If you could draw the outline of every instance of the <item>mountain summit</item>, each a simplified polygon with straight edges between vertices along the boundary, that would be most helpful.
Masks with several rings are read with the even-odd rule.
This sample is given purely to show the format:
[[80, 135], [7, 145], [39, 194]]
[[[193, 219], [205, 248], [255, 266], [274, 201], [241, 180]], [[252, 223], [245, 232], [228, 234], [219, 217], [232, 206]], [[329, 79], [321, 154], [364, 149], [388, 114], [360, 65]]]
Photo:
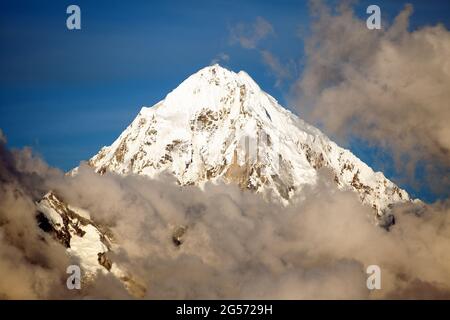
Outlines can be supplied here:
[[276, 100], [261, 89], [249, 75], [242, 71], [235, 73], [216, 64], [202, 69], [185, 80], [163, 100], [151, 107], [143, 107], [135, 119], [111, 146], [104, 147], [88, 162], [97, 172], [102, 174], [108, 171], [120, 174], [138, 174], [152, 177], [164, 171], [171, 171], [181, 185], [200, 185], [207, 181], [222, 180], [259, 193], [270, 194], [287, 205], [307, 185], [315, 185], [320, 167], [328, 168], [333, 172], [335, 183], [341, 188], [354, 189], [363, 203], [373, 207], [379, 218], [384, 216], [390, 204], [409, 200], [408, 194], [386, 178], [381, 172], [375, 172], [349, 151], [338, 146], [316, 128], [308, 124], [278, 104]]

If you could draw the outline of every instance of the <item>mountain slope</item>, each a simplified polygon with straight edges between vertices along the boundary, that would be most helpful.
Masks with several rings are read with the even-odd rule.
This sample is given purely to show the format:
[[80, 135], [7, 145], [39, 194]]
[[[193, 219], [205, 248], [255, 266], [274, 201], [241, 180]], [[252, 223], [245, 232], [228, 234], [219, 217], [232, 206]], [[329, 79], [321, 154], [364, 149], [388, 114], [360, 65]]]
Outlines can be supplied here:
[[324, 166], [332, 170], [335, 181], [340, 188], [348, 188], [356, 191], [362, 202], [373, 207], [379, 217], [383, 216], [391, 204], [409, 200], [408, 194], [386, 178], [382, 173], [374, 171], [349, 151], [338, 146], [316, 128], [308, 124], [279, 105], [275, 99], [260, 89], [250, 76], [244, 72], [235, 73], [219, 66], [215, 65], [200, 70], [184, 81], [163, 100], [150, 108], [144, 107], [135, 119], [111, 146], [102, 148], [99, 153], [89, 160], [89, 164], [102, 174], [108, 171], [120, 174], [140, 174], [152, 177], [165, 170], [172, 172], [181, 185], [202, 184], [207, 181], [223, 180], [239, 184], [243, 188], [272, 195], [286, 205], [308, 185], [314, 185], [317, 179], [317, 170]]

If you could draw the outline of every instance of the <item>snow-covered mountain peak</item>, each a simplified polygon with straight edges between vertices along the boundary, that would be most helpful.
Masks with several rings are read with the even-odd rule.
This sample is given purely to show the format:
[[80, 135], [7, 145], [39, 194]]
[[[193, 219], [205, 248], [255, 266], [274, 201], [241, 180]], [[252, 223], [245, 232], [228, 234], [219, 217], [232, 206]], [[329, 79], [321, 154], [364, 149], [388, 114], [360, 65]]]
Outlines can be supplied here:
[[[184, 81], [175, 89], [166, 96], [162, 105], [158, 104], [152, 108], [166, 107], [172, 110], [166, 110], [167, 113], [180, 113], [184, 115], [191, 115], [199, 111], [203, 108], [207, 108], [214, 111], [219, 111], [223, 106], [226, 99], [238, 98], [238, 93], [242, 95], [245, 93], [252, 94], [258, 94], [261, 90], [254, 80], [246, 73], [242, 71], [238, 73], [232, 72], [216, 64], [204, 68], [189, 77]], [[230, 107], [237, 107], [239, 104], [230, 104]]]
[[102, 148], [99, 153], [89, 160], [89, 164], [102, 174], [109, 171], [121, 174], [139, 174], [153, 177], [163, 171], [171, 171], [181, 185], [202, 184], [207, 181], [224, 181], [228, 183], [236, 183], [242, 188], [274, 197], [287, 205], [307, 185], [316, 184], [319, 168], [326, 167], [333, 171], [335, 183], [341, 188], [347, 188], [356, 191], [362, 202], [372, 206], [379, 216], [383, 216], [389, 206], [395, 203], [409, 200], [408, 194], [396, 186], [379, 172], [375, 172], [346, 149], [341, 148], [319, 131], [279, 105], [275, 99], [261, 89], [251, 77], [243, 71], [236, 73], [214, 64], [200, 70], [186, 79], [163, 100], [149, 108], [143, 108], [135, 119], [111, 146]]

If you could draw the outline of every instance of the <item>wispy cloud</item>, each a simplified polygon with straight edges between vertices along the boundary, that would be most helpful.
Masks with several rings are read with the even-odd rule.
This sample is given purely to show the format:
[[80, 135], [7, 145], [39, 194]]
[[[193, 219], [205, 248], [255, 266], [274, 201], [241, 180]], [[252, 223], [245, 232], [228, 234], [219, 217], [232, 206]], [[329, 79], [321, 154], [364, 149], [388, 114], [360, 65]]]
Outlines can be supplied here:
[[232, 43], [239, 43], [243, 48], [250, 49], [255, 49], [260, 41], [270, 36], [275, 34], [273, 26], [266, 20], [261, 17], [257, 17], [254, 23], [252, 24], [239, 23], [235, 26], [231, 28], [230, 33], [230, 39]]
[[276, 79], [276, 86], [278, 86], [285, 80], [291, 77], [291, 72], [288, 65], [283, 65], [275, 55], [267, 49], [263, 49], [261, 45], [262, 40], [271, 36], [275, 36], [275, 31], [273, 26], [268, 21], [261, 17], [257, 17], [255, 22], [252, 24], [240, 23], [230, 29], [230, 39], [232, 44], [237, 43], [244, 49], [256, 50], [261, 56], [262, 61], [269, 69]]
[[230, 58], [231, 57], [227, 54], [223, 52], [222, 52], [218, 54], [217, 53], [216, 57], [211, 60], [210, 65], [216, 64], [219, 63], [223, 63], [225, 64], [229, 62]]
[[291, 66], [282, 64], [277, 57], [267, 50], [261, 50], [260, 52], [264, 63], [269, 67], [271, 71], [274, 75], [277, 80], [275, 85], [277, 86], [281, 85], [282, 81], [292, 78], [292, 71], [290, 67], [293, 67]]

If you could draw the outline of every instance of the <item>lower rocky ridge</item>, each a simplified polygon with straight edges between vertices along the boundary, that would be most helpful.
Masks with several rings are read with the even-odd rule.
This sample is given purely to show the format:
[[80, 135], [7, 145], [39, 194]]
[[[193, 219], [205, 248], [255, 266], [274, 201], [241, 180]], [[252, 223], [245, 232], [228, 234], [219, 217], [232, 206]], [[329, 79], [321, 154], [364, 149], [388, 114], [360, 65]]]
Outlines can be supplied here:
[[98, 273], [111, 273], [119, 279], [130, 294], [137, 298], [143, 298], [147, 290], [145, 286], [141, 284], [131, 275], [122, 269], [110, 259], [108, 253], [113, 251], [116, 246], [112, 232], [106, 227], [95, 223], [91, 218], [89, 213], [85, 210], [68, 205], [58, 196], [54, 192], [50, 191], [36, 204], [38, 211], [36, 218], [39, 226], [42, 230], [50, 234], [58, 241], [67, 248], [68, 254], [78, 259], [83, 273], [82, 283], [88, 285], [94, 280]]

